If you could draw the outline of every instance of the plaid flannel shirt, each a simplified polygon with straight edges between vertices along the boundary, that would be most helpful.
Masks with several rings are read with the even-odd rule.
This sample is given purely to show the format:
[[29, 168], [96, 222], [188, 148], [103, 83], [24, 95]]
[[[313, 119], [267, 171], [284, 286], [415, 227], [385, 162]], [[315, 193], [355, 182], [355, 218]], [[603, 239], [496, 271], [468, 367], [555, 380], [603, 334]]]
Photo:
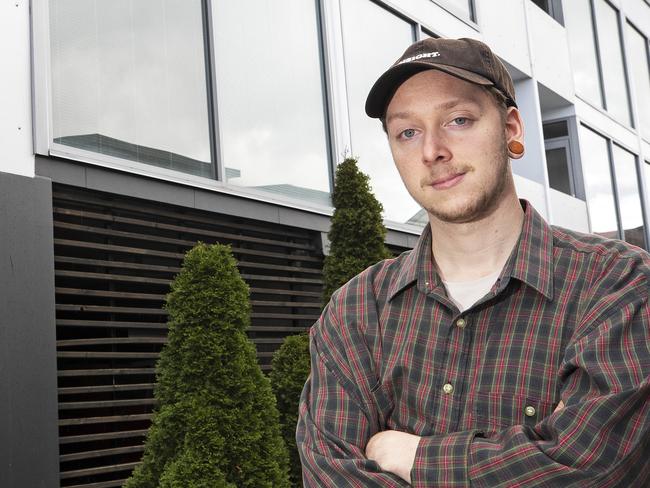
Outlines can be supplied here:
[[[366, 442], [379, 430], [400, 430], [421, 436], [411, 474], [414, 487], [635, 487], [650, 487], [650, 310], [648, 305], [650, 257], [646, 252], [622, 242], [548, 226], [531, 205], [524, 201], [525, 215], [521, 236], [491, 292], [462, 314], [449, 299], [432, 263], [430, 227], [425, 230], [416, 247], [395, 259], [383, 261], [361, 273], [335, 293], [319, 321], [311, 329], [312, 372], [301, 397], [297, 435], [305, 487], [397, 487], [409, 485], [365, 457]], [[561, 399], [565, 407], [554, 412]]]

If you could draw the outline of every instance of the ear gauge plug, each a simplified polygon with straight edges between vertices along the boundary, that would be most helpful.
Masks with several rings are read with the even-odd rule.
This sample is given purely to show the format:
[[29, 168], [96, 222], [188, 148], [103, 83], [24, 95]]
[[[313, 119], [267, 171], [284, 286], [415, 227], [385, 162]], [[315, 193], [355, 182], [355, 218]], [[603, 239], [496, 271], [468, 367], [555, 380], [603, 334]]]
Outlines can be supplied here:
[[524, 152], [524, 148], [523, 144], [517, 141], [514, 140], [509, 143], [508, 144], [508, 149], [515, 157], [517, 156], [521, 156]]

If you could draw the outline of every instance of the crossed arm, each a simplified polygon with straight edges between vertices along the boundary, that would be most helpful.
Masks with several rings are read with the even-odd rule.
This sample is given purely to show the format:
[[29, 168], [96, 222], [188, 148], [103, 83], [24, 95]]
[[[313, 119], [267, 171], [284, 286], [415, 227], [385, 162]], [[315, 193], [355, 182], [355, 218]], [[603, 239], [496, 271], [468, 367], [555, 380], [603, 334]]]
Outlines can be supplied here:
[[306, 487], [353, 487], [454, 486], [514, 486], [536, 487], [549, 486], [643, 486], [650, 478], [650, 319], [647, 302], [635, 308], [621, 309], [566, 348], [560, 373], [564, 406], [532, 428], [516, 424], [488, 438], [477, 430], [422, 437], [395, 431], [382, 431], [376, 407], [362, 384], [354, 378], [354, 368], [340, 352], [330, 350], [320, 328], [315, 329], [312, 336], [312, 375], [303, 392], [297, 436]]

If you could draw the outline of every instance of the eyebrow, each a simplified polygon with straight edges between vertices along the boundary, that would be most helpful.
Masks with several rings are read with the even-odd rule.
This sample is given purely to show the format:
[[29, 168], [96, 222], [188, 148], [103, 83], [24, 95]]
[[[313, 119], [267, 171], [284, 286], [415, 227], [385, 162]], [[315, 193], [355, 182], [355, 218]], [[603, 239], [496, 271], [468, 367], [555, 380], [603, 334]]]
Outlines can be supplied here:
[[[469, 99], [453, 99], [446, 102], [439, 104], [434, 107], [435, 110], [449, 110], [461, 104], [467, 103], [475, 105], [479, 105], [476, 101]], [[395, 119], [405, 119], [413, 116], [413, 112], [407, 111], [403, 111], [401, 112], [397, 112], [392, 114], [386, 118], [386, 124]]]

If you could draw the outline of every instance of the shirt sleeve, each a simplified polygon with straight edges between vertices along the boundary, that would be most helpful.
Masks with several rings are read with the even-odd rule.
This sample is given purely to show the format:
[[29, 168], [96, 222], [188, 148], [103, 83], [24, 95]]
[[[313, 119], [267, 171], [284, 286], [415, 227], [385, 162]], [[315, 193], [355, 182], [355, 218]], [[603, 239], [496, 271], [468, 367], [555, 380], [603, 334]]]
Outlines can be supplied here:
[[619, 288], [608, 294], [604, 290], [600, 300], [585, 316], [580, 332], [565, 351], [559, 374], [564, 408], [543, 419], [533, 427], [515, 425], [488, 438], [476, 431], [421, 438], [411, 475], [414, 487], [436, 486], [509, 487], [642, 487], [650, 484], [650, 315], [647, 299], [647, 282], [642, 280], [644, 286], [627, 286], [627, 290]]
[[346, 332], [341, 333], [330, 306], [319, 322], [312, 328], [310, 345], [311, 359], [311, 375], [302, 392], [297, 430], [297, 444], [303, 468], [303, 483], [305, 487], [327, 487], [392, 488], [410, 486], [397, 476], [382, 471], [377, 463], [365, 458], [365, 446], [372, 435], [379, 431], [380, 420], [372, 399], [366, 378], [369, 368], [361, 367], [359, 362], [364, 360], [364, 354], [359, 352], [359, 343], [351, 344], [356, 341]]

